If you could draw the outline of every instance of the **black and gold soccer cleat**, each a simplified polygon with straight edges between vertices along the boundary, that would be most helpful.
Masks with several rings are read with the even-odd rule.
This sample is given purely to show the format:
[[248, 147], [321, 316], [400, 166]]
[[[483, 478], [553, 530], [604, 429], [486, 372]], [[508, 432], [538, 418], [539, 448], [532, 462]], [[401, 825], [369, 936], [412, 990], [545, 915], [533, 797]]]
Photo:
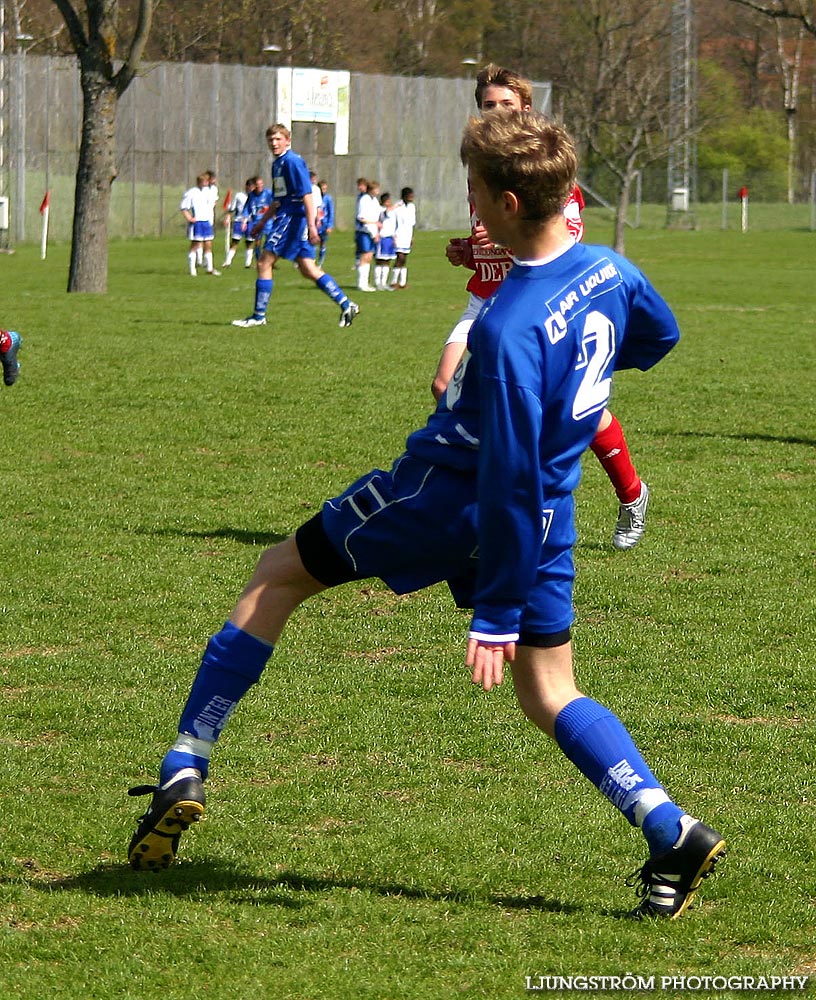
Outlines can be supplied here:
[[676, 919], [688, 909], [701, 882], [712, 873], [716, 864], [726, 853], [726, 843], [718, 832], [688, 815], [681, 817], [681, 834], [671, 850], [656, 858], [651, 858], [627, 880], [627, 884], [634, 886], [642, 901], [632, 914], [635, 918], [660, 917]]
[[175, 860], [181, 834], [193, 823], [198, 822], [203, 817], [206, 798], [200, 772], [192, 768], [183, 768], [162, 786], [146, 785], [131, 788], [127, 794], [135, 796], [153, 793], [153, 798], [146, 812], [139, 819], [137, 828], [128, 848], [128, 859], [132, 869], [146, 871], [155, 871], [168, 868]]

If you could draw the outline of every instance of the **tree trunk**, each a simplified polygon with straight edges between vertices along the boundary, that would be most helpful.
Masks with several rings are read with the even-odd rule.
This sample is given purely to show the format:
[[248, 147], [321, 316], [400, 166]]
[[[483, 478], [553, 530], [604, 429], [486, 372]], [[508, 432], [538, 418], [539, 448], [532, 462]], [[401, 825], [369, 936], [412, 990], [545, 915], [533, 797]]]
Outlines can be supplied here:
[[115, 84], [99, 71], [82, 69], [83, 110], [82, 134], [76, 178], [76, 191], [68, 292], [105, 293], [107, 287], [108, 221], [112, 183], [115, 177], [115, 126], [118, 95]]
[[627, 170], [626, 174], [622, 181], [616, 209], [614, 232], [614, 242], [613, 247], [615, 251], [621, 254], [625, 254], [625, 229], [630, 199], [632, 176], [631, 172]]

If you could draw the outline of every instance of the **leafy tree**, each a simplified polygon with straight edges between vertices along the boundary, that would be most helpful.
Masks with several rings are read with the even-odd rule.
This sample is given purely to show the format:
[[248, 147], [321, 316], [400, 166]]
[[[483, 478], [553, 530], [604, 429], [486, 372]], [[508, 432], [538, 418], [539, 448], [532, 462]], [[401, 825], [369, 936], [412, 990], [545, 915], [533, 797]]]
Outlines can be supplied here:
[[734, 122], [711, 132], [706, 137], [706, 141], [698, 146], [698, 165], [701, 170], [721, 171], [726, 168], [737, 186], [748, 185], [753, 196], [762, 200], [778, 200], [786, 190], [787, 164], [787, 145], [785, 137], [779, 133], [778, 121], [773, 113], [756, 109], [743, 120]]
[[543, 81], [552, 79], [559, 65], [563, 42], [562, 22], [563, 16], [557, 5], [541, 3], [541, 0], [506, 0], [499, 7], [493, 3], [489, 18], [482, 19], [484, 43], [482, 50], [486, 59], [510, 67], [531, 79]]
[[669, 55], [671, 0], [644, 5], [636, 0], [577, 0], [563, 19], [558, 80], [564, 94], [564, 112], [567, 123], [582, 145], [612, 173], [617, 183], [614, 247], [622, 253], [625, 243], [625, 227], [632, 183], [641, 168], [666, 156], [669, 146], [668, 129], [670, 112]]
[[777, 114], [759, 107], [746, 109], [735, 78], [720, 66], [708, 60], [701, 60], [699, 67], [700, 88], [699, 109], [701, 117], [706, 123], [699, 133], [697, 153], [701, 178], [710, 177], [711, 181], [707, 189], [703, 179], [700, 185], [701, 200], [721, 197], [719, 179], [723, 170], [727, 170], [733, 186], [732, 196], [744, 185], [750, 188], [752, 196], [762, 198], [779, 197], [785, 185], [786, 145]]
[[69, 0], [53, 0], [65, 22], [72, 45], [79, 62], [83, 104], [82, 129], [76, 180], [72, 243], [68, 288], [69, 292], [105, 292], [107, 288], [107, 254], [109, 210], [112, 184], [115, 178], [115, 125], [118, 100], [135, 76], [149, 35], [152, 15], [152, 0], [140, 0], [134, 29], [122, 65], [115, 68], [119, 6], [117, 0], [86, 0], [83, 12]]
[[768, 3], [757, 0], [733, 0], [734, 6], [755, 12], [757, 22], [772, 23], [774, 28], [773, 65], [774, 80], [780, 85], [775, 89], [782, 99], [782, 107], [785, 117], [788, 147], [787, 160], [787, 199], [790, 204], [794, 202], [796, 164], [801, 135], [799, 109], [799, 98], [806, 59], [805, 54], [806, 39], [811, 45], [816, 36], [816, 2], [812, 0], [772, 0]]

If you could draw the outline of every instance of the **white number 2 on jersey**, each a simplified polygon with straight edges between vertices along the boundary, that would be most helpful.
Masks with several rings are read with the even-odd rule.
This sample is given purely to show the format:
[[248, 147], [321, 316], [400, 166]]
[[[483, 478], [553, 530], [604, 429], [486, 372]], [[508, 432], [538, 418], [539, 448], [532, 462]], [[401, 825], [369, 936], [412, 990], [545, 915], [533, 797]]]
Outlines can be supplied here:
[[580, 354], [575, 371], [586, 369], [573, 401], [572, 415], [575, 420], [579, 420], [605, 407], [611, 391], [611, 375], [605, 374], [614, 357], [615, 339], [615, 327], [608, 318], [598, 311], [590, 311], [585, 318]]

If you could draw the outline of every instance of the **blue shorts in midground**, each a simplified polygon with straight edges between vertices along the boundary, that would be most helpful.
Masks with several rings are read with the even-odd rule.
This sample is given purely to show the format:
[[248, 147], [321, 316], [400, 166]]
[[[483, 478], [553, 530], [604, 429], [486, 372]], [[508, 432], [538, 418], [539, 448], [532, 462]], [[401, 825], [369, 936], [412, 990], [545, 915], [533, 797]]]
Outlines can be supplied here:
[[206, 221], [195, 221], [192, 225], [191, 241], [196, 242], [205, 242], [214, 239], [214, 231], [212, 222]]
[[[343, 494], [326, 502], [317, 516], [299, 529], [296, 537], [301, 558], [308, 573], [329, 587], [352, 580], [378, 577], [399, 595], [446, 580], [459, 607], [472, 607], [478, 568], [476, 475], [434, 465], [405, 454], [396, 461], [390, 472], [375, 470], [357, 480]], [[572, 593], [574, 570], [572, 551], [575, 539], [573, 499], [571, 495], [546, 501], [544, 513], [545, 537], [540, 554], [538, 574], [522, 616], [521, 632], [548, 635], [567, 630], [573, 620]]]
[[376, 247], [375, 255], [377, 260], [393, 260], [396, 256], [394, 237], [385, 236], [380, 238], [380, 240]]
[[358, 254], [374, 252], [377, 245], [375, 241], [367, 231], [356, 231], [355, 236], [355, 247]]
[[315, 259], [315, 248], [308, 242], [308, 229], [305, 219], [301, 216], [292, 216], [279, 213], [274, 220], [269, 231], [264, 233], [266, 238], [263, 246], [264, 250], [274, 254], [278, 257], [293, 261], [300, 257]]

